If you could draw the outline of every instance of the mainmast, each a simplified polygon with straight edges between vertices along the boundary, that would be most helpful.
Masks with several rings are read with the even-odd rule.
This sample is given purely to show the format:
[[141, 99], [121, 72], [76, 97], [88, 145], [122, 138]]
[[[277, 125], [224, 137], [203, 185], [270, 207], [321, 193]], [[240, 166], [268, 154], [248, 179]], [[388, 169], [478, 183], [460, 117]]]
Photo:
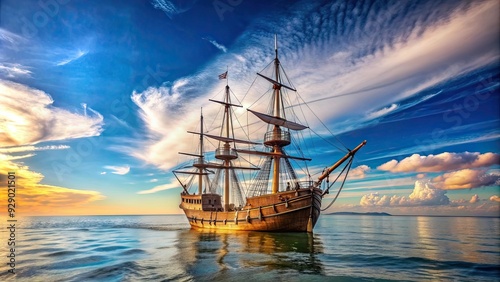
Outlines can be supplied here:
[[[280, 118], [280, 100], [281, 102], [280, 95], [280, 88], [282, 88], [278, 85], [274, 84], [273, 86], [275, 99], [274, 102], [274, 113], [275, 117]], [[277, 35], [275, 35], [275, 57], [274, 61], [275, 73], [275, 81], [280, 81], [279, 72], [279, 61], [278, 57], [277, 40]]]
[[[304, 160], [311, 160], [306, 158], [289, 156], [283, 151], [283, 147], [287, 146], [291, 143], [290, 130], [302, 130], [308, 127], [288, 120], [287, 121], [283, 107], [283, 98], [282, 87], [292, 91], [297, 91], [289, 86], [282, 83], [282, 78], [280, 72], [280, 62], [278, 57], [277, 38], [275, 34], [275, 55], [273, 67], [274, 67], [272, 77], [268, 77], [259, 73], [256, 74], [265, 79], [273, 85], [273, 93], [271, 113], [266, 114], [247, 109], [252, 113], [265, 122], [269, 124], [269, 130], [264, 137], [264, 145], [272, 149], [270, 152], [264, 152], [244, 150], [237, 150], [240, 152], [268, 156], [270, 162], [268, 167], [273, 167], [271, 189], [272, 193], [279, 193], [281, 167], [280, 167], [281, 159], [285, 159], [286, 164], [285, 169], [287, 169], [296, 185], [298, 185], [294, 172], [289, 163], [289, 159]], [[258, 176], [260, 183], [254, 187], [262, 187], [261, 184], [266, 188], [268, 186], [264, 178], [268, 179], [269, 175], [265, 176], [265, 170], [262, 175]], [[282, 127], [287, 128], [282, 131]], [[262, 189], [260, 193], [264, 192]]]
[[[279, 190], [279, 182], [281, 151], [282, 153], [281, 147], [288, 145], [280, 142], [272, 142], [273, 147], [273, 151], [276, 155], [274, 157], [273, 179], [272, 184], [272, 193], [277, 193]], [[281, 87], [278, 83], [273, 85], [274, 93], [274, 115], [276, 118], [280, 118], [281, 95]], [[279, 69], [279, 64], [277, 44], [277, 35], [275, 35], [275, 57], [274, 61], [275, 73], [275, 81], [280, 82]], [[281, 129], [279, 125], [274, 125], [273, 134], [276, 138], [281, 136]]]
[[[237, 155], [235, 151], [231, 149], [230, 141], [225, 141], [222, 149], [222, 153], [220, 150], [218, 155], [216, 152], [216, 158], [223, 160], [224, 172], [224, 190], [223, 194], [224, 198], [224, 208], [226, 211], [229, 209], [230, 177], [230, 171], [229, 169], [231, 165], [230, 161], [237, 158]], [[230, 86], [226, 85], [225, 90], [225, 95], [224, 99], [225, 105], [224, 113], [225, 127], [225, 137], [229, 139], [230, 137], [231, 120], [230, 105], [231, 107], [230, 100], [229, 87]]]

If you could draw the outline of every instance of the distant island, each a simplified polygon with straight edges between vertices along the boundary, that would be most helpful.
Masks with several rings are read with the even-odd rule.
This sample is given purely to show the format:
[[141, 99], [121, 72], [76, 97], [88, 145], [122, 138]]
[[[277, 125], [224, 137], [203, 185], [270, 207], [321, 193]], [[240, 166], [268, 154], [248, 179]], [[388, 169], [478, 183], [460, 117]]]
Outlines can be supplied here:
[[333, 212], [335, 213], [330, 213], [327, 215], [363, 215], [380, 216], [392, 216], [391, 214], [384, 212], [367, 212], [363, 213], [355, 212]]

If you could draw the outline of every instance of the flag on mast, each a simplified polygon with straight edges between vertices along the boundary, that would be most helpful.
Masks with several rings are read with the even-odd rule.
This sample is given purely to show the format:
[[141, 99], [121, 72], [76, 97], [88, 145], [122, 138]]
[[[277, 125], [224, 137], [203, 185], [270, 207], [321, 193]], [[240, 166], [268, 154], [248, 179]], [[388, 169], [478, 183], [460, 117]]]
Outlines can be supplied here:
[[227, 71], [223, 73], [218, 76], [220, 80], [221, 79], [226, 79], [227, 77], [227, 75], [228, 71]]

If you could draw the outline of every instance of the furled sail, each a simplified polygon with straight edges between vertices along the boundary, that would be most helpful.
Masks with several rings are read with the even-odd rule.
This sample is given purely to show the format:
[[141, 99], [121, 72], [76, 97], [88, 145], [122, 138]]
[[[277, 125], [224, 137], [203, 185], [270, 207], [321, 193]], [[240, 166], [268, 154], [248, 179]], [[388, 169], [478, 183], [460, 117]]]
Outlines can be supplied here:
[[171, 172], [176, 173], [185, 174], [198, 175], [207, 175], [210, 173], [206, 172], [201, 172], [185, 171], [175, 170]]
[[285, 127], [294, 130], [302, 130], [308, 128], [308, 127], [285, 119], [265, 114], [261, 113], [248, 109], [248, 111], [249, 111], [255, 115], [260, 119], [265, 122], [271, 124]]
[[294, 89], [275, 80], [271, 78], [265, 76], [259, 73], [256, 74], [263, 78], [267, 80], [275, 85], [278, 85], [279, 87], [283, 87], [293, 91], [296, 91], [296, 89]]
[[189, 156], [201, 158], [205, 156], [202, 155], [189, 153], [181, 152], [177, 152], [180, 154]]
[[209, 99], [209, 101], [221, 104], [230, 106], [239, 107], [241, 108], [242, 106], [240, 105], [229, 103], [221, 101], [213, 100], [214, 99]]

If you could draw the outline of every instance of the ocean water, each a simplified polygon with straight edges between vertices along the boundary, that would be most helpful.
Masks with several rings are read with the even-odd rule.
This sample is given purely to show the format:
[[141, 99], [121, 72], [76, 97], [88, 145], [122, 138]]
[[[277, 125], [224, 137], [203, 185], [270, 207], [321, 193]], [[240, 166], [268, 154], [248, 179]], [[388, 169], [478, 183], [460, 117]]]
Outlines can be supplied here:
[[[30, 217], [18, 219], [16, 233], [16, 254], [15, 276], [8, 272], [8, 258], [4, 255], [0, 268], [0, 281], [214, 281], [347, 281], [500, 281], [500, 218], [383, 216], [355, 215], [322, 215], [313, 234], [300, 233], [218, 232], [203, 232], [190, 229], [187, 220], [181, 215], [163, 215], [159, 216], [92, 216], [70, 217]], [[2, 254], [7, 254], [7, 238], [9, 230], [1, 228]]]

